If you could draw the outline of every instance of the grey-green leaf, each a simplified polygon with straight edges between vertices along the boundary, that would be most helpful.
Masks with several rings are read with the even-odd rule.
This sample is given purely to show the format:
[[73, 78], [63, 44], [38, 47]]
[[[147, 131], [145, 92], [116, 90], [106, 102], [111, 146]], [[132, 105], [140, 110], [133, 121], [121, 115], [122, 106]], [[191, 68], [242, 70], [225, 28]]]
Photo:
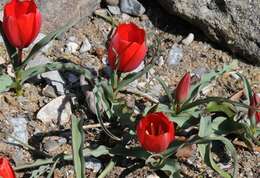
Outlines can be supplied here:
[[13, 83], [13, 81], [11, 77], [8, 75], [4, 74], [0, 76], [0, 93], [5, 91], [9, 90]]
[[73, 155], [74, 166], [76, 177], [77, 178], [84, 178], [85, 176], [85, 159], [83, 154], [84, 138], [84, 132], [82, 126], [82, 120], [78, 118], [73, 115], [72, 118], [72, 137]]

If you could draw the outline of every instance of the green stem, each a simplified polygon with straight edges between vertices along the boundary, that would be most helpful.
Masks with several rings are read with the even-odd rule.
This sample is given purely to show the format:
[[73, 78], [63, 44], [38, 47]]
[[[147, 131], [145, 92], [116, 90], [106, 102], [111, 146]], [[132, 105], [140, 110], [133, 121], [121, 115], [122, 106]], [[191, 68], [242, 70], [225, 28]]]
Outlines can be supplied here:
[[110, 170], [112, 170], [116, 163], [112, 158], [109, 163], [103, 171], [98, 177], [99, 178], [105, 178], [108, 173], [112, 171]]

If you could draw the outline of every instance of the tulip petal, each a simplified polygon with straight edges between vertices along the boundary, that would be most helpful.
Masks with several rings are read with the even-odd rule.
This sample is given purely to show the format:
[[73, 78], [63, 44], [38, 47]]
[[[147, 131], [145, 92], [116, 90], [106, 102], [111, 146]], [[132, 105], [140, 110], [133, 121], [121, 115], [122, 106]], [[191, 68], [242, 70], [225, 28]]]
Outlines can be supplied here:
[[5, 17], [3, 21], [3, 29], [7, 38], [8, 38], [9, 42], [14, 46], [19, 48], [22, 47], [22, 41], [20, 37], [20, 32], [18, 27], [18, 23], [16, 19], [14, 17], [10, 16], [9, 17]]
[[[166, 115], [161, 112], [156, 112], [158, 113], [151, 113], [141, 119], [138, 124], [136, 130], [138, 139], [142, 146], [145, 150], [157, 153], [161, 152], [167, 149], [170, 143], [174, 140], [175, 134], [174, 126], [172, 122], [170, 121]], [[155, 129], [152, 133], [151, 129]], [[150, 127], [152, 126], [153, 128]]]
[[12, 0], [11, 2], [7, 3], [4, 7], [4, 16], [15, 16], [15, 8], [16, 0]]
[[31, 13], [29, 14], [23, 15], [18, 18], [18, 27], [20, 32], [20, 36], [23, 46], [23, 48], [27, 47], [32, 41], [35, 38], [35, 34], [33, 34], [34, 31], [34, 27], [35, 15]]
[[34, 13], [36, 12], [37, 7], [34, 1], [35, 0], [27, 0], [25, 1], [19, 1], [17, 2], [15, 7], [16, 11], [15, 10], [16, 16], [17, 17], [19, 17], [25, 14]]
[[[124, 51], [119, 54], [120, 61], [119, 62], [119, 67], [118, 69], [119, 71], [128, 72], [134, 69], [138, 66], [138, 63], [134, 63], [135, 61], [139, 62], [137, 60], [133, 61], [133, 57], [136, 53], [139, 47], [139, 44], [138, 44], [134, 42], [130, 44]], [[130, 63], [132, 65], [128, 65], [131, 67], [129, 67], [125, 65]], [[133, 67], [135, 68], [130, 68]]]
[[138, 67], [142, 62], [145, 57], [147, 50], [148, 50], [145, 44], [144, 42], [141, 46], [139, 44], [136, 51], [132, 57], [124, 64], [124, 67], [125, 71], [131, 71]]
[[9, 159], [4, 158], [0, 158], [0, 177], [7, 178], [15, 178], [15, 174], [8, 160]]

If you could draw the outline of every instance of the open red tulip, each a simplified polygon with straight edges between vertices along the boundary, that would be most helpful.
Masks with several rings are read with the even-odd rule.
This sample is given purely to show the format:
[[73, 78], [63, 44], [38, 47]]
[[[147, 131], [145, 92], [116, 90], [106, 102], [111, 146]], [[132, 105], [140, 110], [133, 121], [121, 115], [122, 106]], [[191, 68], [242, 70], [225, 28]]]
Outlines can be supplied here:
[[137, 126], [137, 136], [139, 141], [144, 149], [151, 152], [158, 153], [166, 150], [171, 142], [174, 140], [175, 136], [175, 131], [173, 122], [171, 122], [165, 114], [161, 112], [157, 112], [155, 113], [151, 113], [142, 118], [139, 122]]
[[11, 0], [11, 2], [7, 3], [4, 7], [3, 28], [5, 34], [10, 43], [15, 47], [19, 49], [22, 49], [28, 47], [37, 36], [40, 30], [41, 24], [41, 14], [36, 5], [34, 1], [35, 0], [26, 0], [22, 1], [16, 0]]
[[0, 177], [3, 178], [15, 178], [15, 174], [7, 158], [2, 157], [1, 159], [0, 157]]
[[145, 41], [145, 31], [134, 24], [132, 23], [128, 23], [130, 24], [120, 24], [117, 28], [113, 36], [109, 45], [108, 54], [108, 58], [109, 64], [114, 71], [117, 67], [118, 72], [129, 72], [137, 68], [141, 63], [144, 59], [147, 51], [147, 49]]
[[248, 112], [248, 115], [251, 119], [251, 117], [255, 116], [256, 121], [257, 123], [260, 122], [260, 112], [256, 111], [256, 109], [260, 109], [260, 96], [258, 94], [254, 93], [252, 97], [250, 99], [250, 106], [254, 108], [250, 108]]
[[180, 81], [175, 91], [175, 98], [177, 103], [182, 103], [186, 101], [188, 99], [189, 95], [190, 88], [191, 78], [189, 71], [188, 73], [186, 73]]

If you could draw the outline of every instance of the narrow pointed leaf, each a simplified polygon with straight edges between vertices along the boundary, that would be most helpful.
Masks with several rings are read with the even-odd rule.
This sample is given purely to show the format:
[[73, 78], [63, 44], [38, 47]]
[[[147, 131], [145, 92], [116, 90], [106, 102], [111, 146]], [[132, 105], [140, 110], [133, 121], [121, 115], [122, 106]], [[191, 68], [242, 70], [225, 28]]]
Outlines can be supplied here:
[[76, 178], [81, 178], [85, 177], [85, 159], [83, 154], [84, 140], [84, 132], [82, 126], [82, 124], [83, 120], [78, 118], [73, 115], [72, 118], [72, 138], [73, 156], [74, 166]]
[[12, 85], [13, 84], [13, 80], [12, 79], [9, 75], [3, 74], [4, 75], [0, 75], [0, 93], [6, 91], [8, 91]]

